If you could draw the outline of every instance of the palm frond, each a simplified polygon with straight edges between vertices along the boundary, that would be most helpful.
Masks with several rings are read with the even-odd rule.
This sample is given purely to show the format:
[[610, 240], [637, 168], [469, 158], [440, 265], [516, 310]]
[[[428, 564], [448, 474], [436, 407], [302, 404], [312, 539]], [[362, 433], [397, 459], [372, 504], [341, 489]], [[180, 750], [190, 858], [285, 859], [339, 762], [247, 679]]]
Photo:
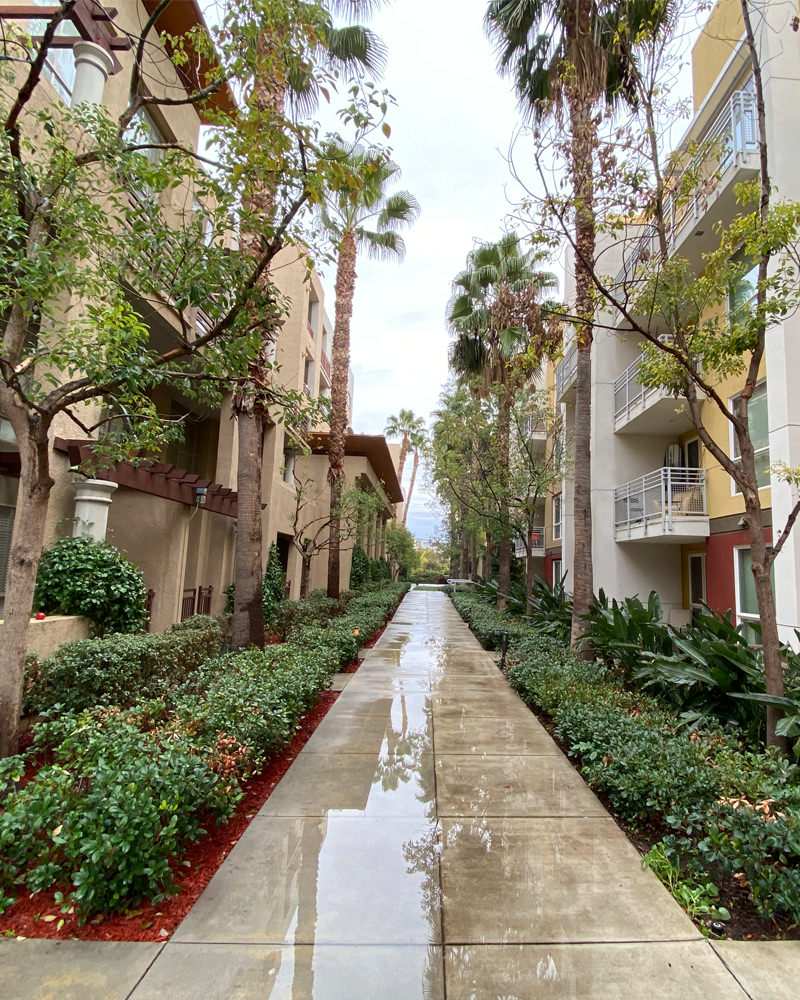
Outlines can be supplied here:
[[331, 61], [337, 66], [348, 72], [365, 69], [374, 74], [381, 75], [385, 69], [387, 57], [387, 49], [385, 43], [372, 31], [362, 25], [355, 24], [342, 27], [330, 26], [325, 35], [324, 44]]
[[355, 231], [356, 240], [359, 245], [365, 247], [370, 258], [379, 260], [394, 259], [402, 259], [405, 255], [405, 244], [401, 236], [396, 232], [392, 230], [377, 232], [358, 227]]
[[377, 220], [377, 227], [379, 231], [384, 231], [398, 227], [410, 226], [416, 221], [420, 212], [420, 206], [415, 197], [406, 191], [392, 193], [386, 198]]

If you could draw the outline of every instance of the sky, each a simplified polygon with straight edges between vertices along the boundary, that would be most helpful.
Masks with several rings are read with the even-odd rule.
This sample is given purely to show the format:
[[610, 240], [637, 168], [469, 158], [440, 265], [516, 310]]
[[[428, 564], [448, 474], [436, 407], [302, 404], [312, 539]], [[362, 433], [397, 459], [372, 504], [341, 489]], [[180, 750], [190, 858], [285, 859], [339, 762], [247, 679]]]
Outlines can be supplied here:
[[[510, 85], [496, 74], [494, 54], [481, 24], [487, 0], [397, 0], [372, 18], [371, 25], [388, 46], [388, 63], [383, 82], [398, 103], [389, 116], [393, 157], [403, 171], [399, 187], [413, 193], [422, 207], [418, 222], [404, 234], [407, 250], [403, 263], [359, 259], [351, 334], [351, 363], [356, 377], [353, 426], [358, 433], [383, 433], [387, 418], [403, 407], [428, 420], [447, 376], [447, 333], [444, 319], [452, 279], [463, 267], [474, 241], [495, 241], [501, 234], [512, 184], [504, 157], [520, 120]], [[427, 507], [418, 482], [408, 517], [408, 527], [420, 540], [429, 538], [439, 520]], [[333, 320], [333, 269], [323, 273], [327, 310]]]

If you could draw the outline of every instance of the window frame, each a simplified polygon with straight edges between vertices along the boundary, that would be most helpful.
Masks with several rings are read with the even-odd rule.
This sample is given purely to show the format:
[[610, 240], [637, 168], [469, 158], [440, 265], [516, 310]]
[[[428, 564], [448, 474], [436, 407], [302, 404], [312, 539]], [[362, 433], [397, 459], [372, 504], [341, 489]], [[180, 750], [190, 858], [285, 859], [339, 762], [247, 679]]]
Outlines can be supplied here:
[[[766, 454], [768, 460], [770, 455], [769, 434], [769, 410], [767, 380], [766, 377], [756, 382], [753, 395], [763, 389], [767, 409], [766, 416], [767, 425], [766, 432], [767, 445], [755, 450], [755, 458], [757, 463], [759, 455]], [[741, 456], [737, 454], [738, 450], [738, 441], [732, 424], [729, 421], [729, 456], [735, 464], [741, 460]], [[731, 486], [731, 497], [741, 497], [742, 493], [733, 477], [729, 477]], [[742, 393], [737, 393], [727, 399], [731, 413], [735, 412], [735, 401]], [[768, 471], [767, 482], [758, 486], [759, 491], [771, 488], [771, 476]], [[751, 407], [753, 401], [751, 397]]]
[[[563, 503], [562, 499], [563, 493], [561, 492], [552, 496], [552, 505], [551, 509], [552, 523], [552, 536], [554, 541], [558, 541], [562, 540], [563, 534]], [[556, 510], [559, 516], [556, 519]]]

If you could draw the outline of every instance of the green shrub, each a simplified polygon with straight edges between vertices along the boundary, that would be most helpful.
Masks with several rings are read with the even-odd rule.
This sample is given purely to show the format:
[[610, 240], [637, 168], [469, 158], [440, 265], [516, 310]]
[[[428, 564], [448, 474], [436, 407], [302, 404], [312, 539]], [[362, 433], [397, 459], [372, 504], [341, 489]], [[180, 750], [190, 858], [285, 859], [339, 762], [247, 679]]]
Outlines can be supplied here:
[[169, 860], [185, 843], [203, 834], [198, 815], [207, 811], [219, 821], [229, 818], [240, 795], [238, 786], [212, 771], [185, 735], [143, 730], [131, 714], [97, 710], [79, 715], [68, 715], [38, 728], [37, 746], [49, 746], [53, 764], [45, 767], [25, 787], [6, 796], [0, 822], [0, 886], [4, 900], [0, 909], [11, 903], [17, 885], [34, 892], [59, 884], [71, 886], [63, 896], [64, 909], [74, 904], [83, 920], [95, 913], [132, 907], [145, 897], [157, 902], [176, 890]]
[[34, 606], [45, 613], [83, 616], [90, 621], [96, 635], [109, 631], [129, 633], [141, 628], [145, 613], [147, 593], [140, 570], [114, 546], [85, 537], [62, 539], [42, 554], [37, 576]]
[[79, 711], [97, 705], [129, 706], [139, 700], [164, 696], [174, 685], [183, 681], [205, 661], [219, 654], [222, 638], [220, 626], [214, 619], [196, 616], [161, 634], [113, 635], [63, 644], [50, 659], [29, 664], [26, 691], [26, 710], [39, 713], [47, 711], [57, 705], [67, 711]]
[[363, 549], [358, 545], [354, 545], [353, 549], [349, 585], [349, 590], [358, 590], [368, 582], [370, 578], [370, 566], [369, 557]]
[[525, 636], [530, 630], [529, 625], [497, 610], [485, 596], [460, 591], [453, 594], [452, 598], [456, 608], [486, 649], [493, 650], [501, 649], [505, 643], [517, 641]]
[[[280, 557], [277, 546], [274, 542], [270, 548], [266, 567], [262, 582], [262, 600], [263, 618], [265, 625], [270, 623], [276, 609], [284, 599], [285, 587], [285, 577], [281, 566]], [[227, 615], [233, 614], [235, 599], [235, 583], [231, 583], [225, 590], [226, 600], [223, 612]]]
[[659, 656], [672, 653], [673, 644], [669, 629], [663, 619], [661, 603], [657, 593], [651, 591], [646, 608], [637, 597], [628, 598], [621, 602], [614, 599], [610, 603], [602, 588], [590, 607], [584, 641], [589, 642], [599, 658], [609, 665], [619, 664], [628, 680], [642, 667], [642, 654], [646, 651]]

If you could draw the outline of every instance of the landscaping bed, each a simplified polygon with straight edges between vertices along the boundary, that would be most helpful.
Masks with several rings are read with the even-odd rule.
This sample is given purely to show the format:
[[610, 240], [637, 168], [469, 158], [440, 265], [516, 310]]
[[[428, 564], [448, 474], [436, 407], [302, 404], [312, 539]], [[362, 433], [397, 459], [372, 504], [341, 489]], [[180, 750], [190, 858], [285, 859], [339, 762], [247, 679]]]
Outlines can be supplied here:
[[[200, 884], [191, 858], [220, 842], [229, 849], [235, 825], [258, 808], [252, 797], [292, 743], [328, 687], [334, 674], [356, 660], [360, 646], [384, 626], [406, 589], [391, 587], [346, 598], [334, 614], [318, 600], [283, 608], [285, 629], [270, 623], [283, 642], [236, 653], [219, 653], [221, 630], [214, 620], [197, 618], [164, 635], [112, 636], [68, 645], [46, 662], [31, 665], [27, 707], [44, 717], [33, 727], [33, 745], [23, 754], [0, 762], [0, 788], [4, 793], [0, 829], [0, 929], [19, 931], [18, 923], [27, 914], [26, 936], [38, 928], [71, 934], [78, 921], [88, 929], [101, 916], [104, 934], [111, 933], [106, 914], [135, 912], [139, 924], [151, 922], [158, 940], [177, 893]], [[47, 913], [47, 901], [59, 908]]]
[[538, 714], [639, 850], [647, 863], [703, 931], [731, 938], [767, 939], [800, 937], [800, 786], [796, 764], [773, 749], [767, 751], [746, 737], [747, 729], [724, 722], [710, 710], [679, 714], [667, 699], [638, 685], [616, 656], [609, 665], [580, 660], [567, 648], [564, 636], [543, 635], [527, 620], [497, 612], [483, 596], [455, 595], [455, 605], [488, 648], [507, 647], [506, 670], [509, 682]]

